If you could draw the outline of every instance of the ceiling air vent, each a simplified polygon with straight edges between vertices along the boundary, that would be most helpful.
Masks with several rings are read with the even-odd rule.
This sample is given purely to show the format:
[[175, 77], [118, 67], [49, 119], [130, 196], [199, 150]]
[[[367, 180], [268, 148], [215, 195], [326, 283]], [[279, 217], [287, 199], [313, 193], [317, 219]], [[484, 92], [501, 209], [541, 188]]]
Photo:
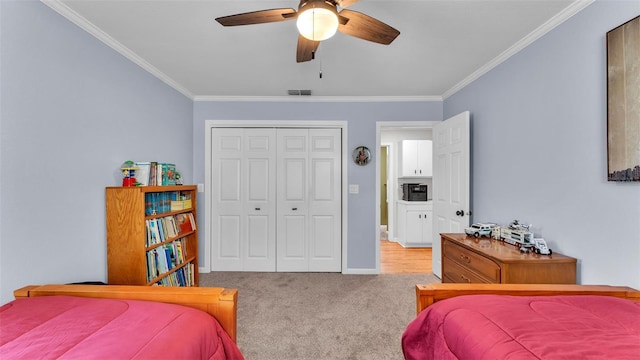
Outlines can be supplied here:
[[288, 95], [295, 96], [307, 96], [311, 95], [311, 90], [288, 90]]

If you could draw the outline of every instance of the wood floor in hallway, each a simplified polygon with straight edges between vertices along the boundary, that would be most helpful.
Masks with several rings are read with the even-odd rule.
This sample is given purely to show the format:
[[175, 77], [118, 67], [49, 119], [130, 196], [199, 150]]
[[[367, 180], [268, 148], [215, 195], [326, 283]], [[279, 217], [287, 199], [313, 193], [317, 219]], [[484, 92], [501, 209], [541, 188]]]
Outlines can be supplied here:
[[381, 240], [380, 250], [381, 270], [381, 274], [404, 273], [428, 273], [432, 272], [432, 248], [404, 248], [398, 243], [386, 240]]

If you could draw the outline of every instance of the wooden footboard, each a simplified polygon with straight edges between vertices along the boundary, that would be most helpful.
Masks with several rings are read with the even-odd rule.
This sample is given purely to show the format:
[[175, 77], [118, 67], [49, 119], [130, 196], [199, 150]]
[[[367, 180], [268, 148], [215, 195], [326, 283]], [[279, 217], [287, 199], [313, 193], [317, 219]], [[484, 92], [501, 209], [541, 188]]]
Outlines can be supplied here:
[[237, 327], [237, 289], [197, 287], [166, 287], [111, 285], [32, 285], [13, 291], [16, 299], [29, 297], [62, 295], [83, 297], [140, 300], [169, 303], [192, 307], [207, 312], [215, 318], [229, 335], [234, 342], [236, 341]]
[[562, 295], [594, 295], [611, 296], [628, 299], [640, 302], [640, 292], [630, 287], [598, 285], [569, 285], [535, 284], [470, 284], [448, 283], [435, 283], [433, 284], [416, 285], [416, 306], [418, 314], [427, 307], [438, 301], [457, 296], [479, 294], [489, 294], [521, 296], [539, 296]]

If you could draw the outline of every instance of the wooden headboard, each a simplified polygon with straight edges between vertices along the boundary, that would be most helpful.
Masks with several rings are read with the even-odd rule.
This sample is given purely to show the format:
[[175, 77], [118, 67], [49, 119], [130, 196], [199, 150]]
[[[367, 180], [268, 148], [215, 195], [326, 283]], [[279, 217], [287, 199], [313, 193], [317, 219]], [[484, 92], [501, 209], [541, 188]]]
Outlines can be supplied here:
[[207, 312], [215, 318], [229, 335], [235, 343], [237, 332], [237, 290], [233, 289], [202, 287], [169, 287], [147, 286], [112, 285], [31, 285], [13, 291], [16, 299], [29, 297], [62, 295], [95, 298], [106, 298], [150, 301], [177, 304], [194, 308]]
[[485, 294], [507, 295], [518, 296], [540, 296], [563, 295], [592, 295], [611, 296], [628, 299], [640, 302], [640, 292], [630, 287], [599, 285], [569, 285], [547, 284], [479, 284], [457, 283], [434, 283], [432, 284], [416, 285], [416, 309], [418, 314], [424, 309], [438, 301], [452, 297], [464, 295]]

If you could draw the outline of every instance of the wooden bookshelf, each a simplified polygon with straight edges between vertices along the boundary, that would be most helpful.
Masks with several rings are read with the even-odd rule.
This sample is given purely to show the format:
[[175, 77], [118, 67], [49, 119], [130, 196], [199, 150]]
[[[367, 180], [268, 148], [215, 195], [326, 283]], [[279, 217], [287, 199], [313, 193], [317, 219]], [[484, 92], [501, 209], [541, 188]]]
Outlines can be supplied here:
[[[198, 286], [198, 234], [196, 206], [197, 187], [193, 185], [173, 186], [106, 187], [106, 212], [108, 283], [112, 285], [129, 285]], [[154, 223], [160, 227], [157, 232], [150, 233], [149, 225]], [[190, 221], [181, 226], [178, 221]], [[176, 223], [171, 232], [172, 221]], [[172, 211], [171, 200], [174, 206]]]

